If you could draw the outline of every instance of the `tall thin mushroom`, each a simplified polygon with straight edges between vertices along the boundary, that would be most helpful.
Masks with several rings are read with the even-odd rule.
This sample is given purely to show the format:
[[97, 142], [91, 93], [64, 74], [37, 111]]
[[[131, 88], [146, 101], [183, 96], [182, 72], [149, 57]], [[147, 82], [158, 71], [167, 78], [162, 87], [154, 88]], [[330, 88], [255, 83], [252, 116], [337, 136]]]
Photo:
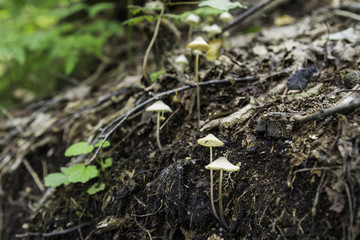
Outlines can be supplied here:
[[192, 33], [194, 26], [199, 24], [200, 22], [200, 17], [198, 15], [194, 14], [190, 13], [192, 14], [190, 14], [186, 17], [185, 22], [189, 24], [189, 28], [188, 37], [187, 41], [190, 41]]
[[226, 222], [224, 216], [223, 206], [222, 199], [222, 185], [223, 171], [234, 172], [239, 170], [239, 166], [234, 165], [229, 162], [225, 157], [220, 157], [213, 162], [204, 167], [210, 170], [210, 171], [215, 170], [220, 170], [219, 183], [219, 209], [221, 221], [225, 227], [229, 229], [229, 227]]
[[202, 37], [198, 36], [195, 40], [188, 44], [188, 47], [192, 49], [193, 50], [198, 50], [196, 51], [195, 70], [195, 77], [197, 85], [197, 101], [198, 119], [198, 126], [200, 129], [200, 96], [199, 77], [198, 71], [199, 57], [199, 53], [200, 51], [207, 52], [210, 48], [210, 47], [205, 41]]
[[[208, 134], [206, 137], [198, 139], [198, 144], [203, 145], [201, 146], [209, 147], [210, 149], [210, 163], [212, 163], [212, 147], [214, 147], [223, 146], [224, 144], [222, 141], [217, 138], [212, 134]], [[210, 170], [210, 190], [211, 206], [213, 213], [218, 220], [219, 221], [221, 221], [216, 211], [215, 204], [214, 206], [213, 181], [213, 170]]]
[[[163, 117], [164, 112], [172, 112], [171, 108], [163, 102], [160, 100], [158, 101], [146, 108], [146, 111], [153, 111], [157, 112], [157, 121], [156, 134], [157, 144], [160, 150], [162, 150], [162, 146], [160, 140], [160, 118]], [[160, 111], [162, 114], [162, 116], [160, 116]]]

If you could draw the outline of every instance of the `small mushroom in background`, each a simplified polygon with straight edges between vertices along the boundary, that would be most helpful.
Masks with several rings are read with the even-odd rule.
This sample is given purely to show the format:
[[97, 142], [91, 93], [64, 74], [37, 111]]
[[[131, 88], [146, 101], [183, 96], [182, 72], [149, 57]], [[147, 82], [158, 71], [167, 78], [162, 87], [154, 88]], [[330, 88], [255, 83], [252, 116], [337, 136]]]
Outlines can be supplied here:
[[222, 29], [216, 24], [214, 24], [210, 26], [206, 26], [202, 28], [202, 32], [203, 31], [208, 33], [209, 37], [212, 37], [216, 35], [216, 34], [220, 34], [222, 31]]
[[[209, 147], [210, 149], [210, 163], [212, 163], [212, 147], [214, 147], [223, 146], [224, 144], [222, 141], [217, 138], [212, 134], [208, 134], [206, 137], [198, 139], [198, 144], [203, 145], [201, 146]], [[210, 192], [211, 204], [212, 210], [216, 218], [220, 221], [221, 221], [216, 211], [214, 203], [213, 190], [213, 170], [210, 170]]]
[[233, 16], [228, 12], [224, 12], [220, 14], [219, 19], [221, 21], [225, 23], [226, 23], [233, 20]]
[[182, 54], [178, 56], [175, 60], [175, 62], [176, 66], [181, 74], [183, 74], [184, 71], [187, 66], [188, 66], [189, 62], [187, 58], [186, 58], [184, 54]]
[[197, 85], [197, 101], [198, 119], [198, 126], [200, 129], [200, 96], [199, 77], [198, 71], [199, 55], [199, 51], [207, 52], [210, 48], [210, 47], [205, 41], [202, 37], [198, 36], [194, 41], [191, 42], [186, 46], [193, 50], [199, 50], [196, 52], [195, 69], [195, 77]]
[[194, 26], [199, 24], [200, 22], [200, 17], [198, 15], [194, 14], [193, 15], [192, 13], [188, 15], [185, 20], [186, 23], [189, 24], [188, 41], [188, 42], [190, 41], [193, 29]]
[[[223, 26], [234, 19], [234, 17], [228, 12], [222, 12], [224, 13], [220, 14], [219, 19], [222, 23], [223, 21]], [[229, 37], [230, 36], [230, 32], [228, 31], [226, 31], [222, 33], [223, 38], [225, 39]]]
[[225, 227], [229, 229], [229, 227], [226, 222], [224, 216], [223, 206], [222, 201], [222, 185], [223, 171], [232, 172], [238, 171], [240, 168], [240, 167], [231, 163], [224, 157], [220, 157], [213, 162], [204, 167], [212, 171], [213, 170], [220, 170], [219, 183], [219, 209], [221, 221]]
[[[157, 143], [160, 150], [162, 150], [162, 148], [160, 140], [160, 119], [163, 118], [164, 118], [164, 112], [172, 112], [171, 108], [163, 102], [160, 100], [158, 101], [146, 108], [146, 111], [153, 111], [157, 112], [157, 120], [156, 135]], [[160, 113], [161, 111], [161, 115], [160, 117]]]

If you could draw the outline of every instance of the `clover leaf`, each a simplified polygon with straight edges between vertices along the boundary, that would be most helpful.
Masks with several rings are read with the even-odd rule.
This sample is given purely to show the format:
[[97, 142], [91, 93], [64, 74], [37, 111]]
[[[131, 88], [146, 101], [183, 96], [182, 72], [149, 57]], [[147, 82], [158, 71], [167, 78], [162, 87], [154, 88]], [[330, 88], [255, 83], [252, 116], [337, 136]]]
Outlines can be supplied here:
[[101, 191], [105, 189], [105, 184], [103, 183], [94, 183], [87, 191], [88, 194], [91, 195]]
[[[102, 146], [102, 148], [105, 148], [110, 146], [110, 142], [106, 140]], [[102, 144], [103, 140], [104, 139], [100, 139], [95, 145], [95, 147], [98, 147]]]
[[84, 164], [80, 163], [81, 164], [77, 164], [69, 168], [66, 172], [66, 176], [68, 176], [68, 180], [75, 183], [78, 182], [85, 183], [89, 181], [91, 179], [97, 177], [98, 173], [98, 168], [97, 170], [96, 166], [85, 166]]
[[83, 154], [86, 154], [92, 152], [94, 148], [94, 146], [88, 145], [87, 142], [79, 142], [72, 145], [68, 148], [67, 149], [65, 153], [65, 156], [69, 157], [70, 156], [75, 156]]
[[48, 174], [45, 178], [45, 186], [48, 187], [53, 187], [55, 188], [63, 184], [66, 185], [68, 185], [70, 183], [67, 176], [65, 174], [61, 173], [50, 173], [52, 174]]

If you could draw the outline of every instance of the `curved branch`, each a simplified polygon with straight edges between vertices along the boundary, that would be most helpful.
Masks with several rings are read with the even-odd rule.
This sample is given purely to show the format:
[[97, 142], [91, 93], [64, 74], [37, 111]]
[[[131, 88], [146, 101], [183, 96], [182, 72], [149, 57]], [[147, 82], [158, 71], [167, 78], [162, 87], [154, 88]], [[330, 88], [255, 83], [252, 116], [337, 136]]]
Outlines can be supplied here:
[[[156, 95], [146, 100], [127, 112], [125, 114], [118, 117], [111, 123], [108, 125], [112, 125], [115, 124], [108, 132], [103, 135], [103, 140], [99, 147], [96, 150], [96, 151], [89, 161], [86, 162], [86, 165], [90, 164], [93, 162], [100, 151], [104, 142], [105, 142], [114, 131], [134, 113], [137, 111], [150, 103], [160, 99], [165, 96], [190, 89], [196, 87], [196, 85], [187, 85], [182, 87], [181, 87], [163, 92]], [[213, 84], [217, 84], [228, 83], [232, 81], [254, 81], [259, 79], [259, 77], [255, 76], [248, 76], [250, 77], [236, 78], [232, 79], [212, 80], [204, 82], [200, 82], [198, 86], [205, 86]]]

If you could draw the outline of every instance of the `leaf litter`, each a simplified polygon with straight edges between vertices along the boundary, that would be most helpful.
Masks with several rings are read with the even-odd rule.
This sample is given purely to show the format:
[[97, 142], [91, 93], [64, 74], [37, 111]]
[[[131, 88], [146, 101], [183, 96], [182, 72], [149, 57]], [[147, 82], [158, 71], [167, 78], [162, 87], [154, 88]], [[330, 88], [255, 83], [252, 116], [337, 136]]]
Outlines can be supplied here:
[[[141, 78], [130, 74], [119, 83], [109, 80], [96, 90], [86, 90], [86, 99], [65, 96], [13, 111], [11, 117], [1, 119], [0, 135], [7, 140], [1, 142], [0, 167], [3, 221], [11, 221], [8, 212], [12, 214], [14, 228], [2, 229], [2, 236], [37, 233], [55, 233], [60, 229], [79, 229], [87, 239], [241, 239], [356, 239], [359, 235], [360, 224], [358, 212], [360, 184], [359, 172], [360, 120], [359, 107], [347, 108], [343, 111], [320, 116], [314, 120], [301, 122], [295, 116], [308, 116], [345, 103], [351, 103], [359, 99], [358, 62], [360, 45], [342, 32], [357, 23], [353, 20], [333, 15], [330, 8], [318, 7], [306, 16], [284, 26], [264, 26], [260, 32], [249, 35], [234, 34], [229, 40], [231, 47], [221, 53], [227, 64], [205, 62], [203, 56], [200, 64], [203, 68], [202, 81], [243, 76], [256, 76], [256, 80], [205, 85], [201, 86], [203, 129], [197, 132], [193, 88], [177, 93], [175, 102], [172, 95], [163, 95], [162, 100], [176, 109], [162, 130], [163, 151], [157, 150], [154, 132], [154, 120], [142, 109], [132, 115], [110, 135], [111, 148], [103, 153], [114, 158], [113, 165], [102, 176], [107, 188], [91, 197], [85, 192], [95, 181], [86, 186], [65, 186], [44, 196], [34, 183], [33, 176], [21, 163], [25, 158], [30, 162], [38, 176], [42, 176], [42, 171], [54, 172], [67, 163], [63, 155], [67, 145], [80, 141], [95, 140], [99, 131], [105, 132], [119, 120], [119, 114], [125, 114], [147, 98], [149, 93], [138, 88]], [[225, 156], [234, 164], [241, 162], [240, 172], [224, 174], [223, 197], [225, 217], [229, 225], [228, 231], [213, 216], [210, 206], [208, 173], [204, 168], [208, 163], [208, 151], [197, 144], [197, 140], [211, 132], [225, 142], [225, 146], [214, 150], [214, 158]], [[319, 76], [296, 90], [288, 90], [287, 83], [291, 77], [315, 65], [320, 72]], [[181, 77], [168, 70], [153, 87], [156, 94], [181, 86]], [[345, 76], [351, 71], [355, 72], [355, 80], [350, 89], [344, 83]], [[79, 238], [78, 230], [57, 235], [59, 239]], [[329, 35], [329, 28], [324, 25], [325, 20], [338, 34], [347, 36]], [[85, 156], [73, 160], [69, 165], [86, 160]], [[39, 127], [39, 122], [46, 118], [48, 124]], [[119, 72], [113, 71], [106, 76], [115, 77]], [[22, 228], [24, 223], [30, 223], [30, 229]], [[35, 209], [26, 208], [29, 202]], [[14, 205], [14, 199], [22, 206]], [[190, 69], [185, 74], [192, 74]]]

